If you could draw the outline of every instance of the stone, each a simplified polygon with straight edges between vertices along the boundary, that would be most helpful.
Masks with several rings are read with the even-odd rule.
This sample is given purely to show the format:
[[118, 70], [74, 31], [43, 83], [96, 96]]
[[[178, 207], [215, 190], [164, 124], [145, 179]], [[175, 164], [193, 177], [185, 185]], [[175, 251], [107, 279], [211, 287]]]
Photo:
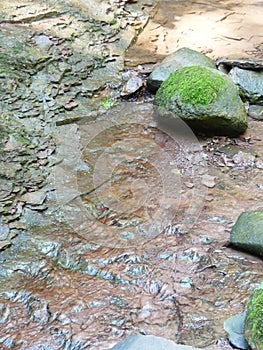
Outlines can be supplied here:
[[229, 75], [237, 86], [239, 87], [241, 97], [246, 100], [253, 104], [263, 105], [263, 71], [261, 70], [255, 71], [243, 69], [237, 68], [239, 67], [234, 67], [229, 73]]
[[242, 69], [261, 70], [263, 70], [263, 60], [258, 59], [254, 60], [242, 59], [231, 59], [223, 57], [216, 61], [216, 64], [219, 69], [222, 65], [222, 68], [227, 70], [229, 71], [234, 67], [238, 67]]
[[196, 348], [194, 348], [190, 346], [182, 345], [177, 344], [170, 340], [168, 340], [164, 338], [151, 335], [135, 335], [127, 338], [113, 347], [112, 350], [150, 350], [148, 349], [155, 350], [199, 350]]
[[207, 174], [204, 174], [202, 177], [201, 181], [204, 186], [210, 188], [216, 187], [215, 186], [215, 177]]
[[263, 257], [263, 211], [248, 211], [242, 213], [237, 220], [230, 233], [230, 244], [235, 248], [246, 251], [254, 255], [258, 255]]
[[248, 115], [254, 119], [259, 120], [263, 120], [263, 106], [257, 105], [251, 105], [249, 106]]
[[[9, 197], [13, 190], [14, 185], [13, 184], [12, 182], [2, 178], [2, 180], [0, 177], [0, 201], [4, 201], [5, 199]], [[0, 169], [0, 173], [1, 175], [1, 171]]]
[[0, 219], [0, 242], [1, 240], [5, 240], [9, 237], [8, 236], [10, 229], [9, 231], [9, 226], [5, 224], [2, 224], [2, 222]]
[[191, 49], [187, 48], [181, 48], [165, 58], [160, 65], [160, 66], [153, 70], [149, 77], [147, 81], [147, 86], [151, 91], [156, 92], [159, 88], [162, 83], [168, 78], [171, 73], [183, 67], [188, 66], [203, 66], [213, 68], [215, 68], [215, 63], [209, 58], [201, 53]]
[[255, 159], [256, 159], [255, 155], [251, 154], [247, 152], [240, 151], [232, 157], [232, 160], [234, 164], [238, 164], [240, 166], [249, 167], [253, 167], [255, 163]]
[[1, 251], [11, 246], [12, 244], [10, 241], [6, 240], [4, 241], [0, 241], [0, 251]]
[[38, 190], [40, 191], [29, 192], [22, 196], [21, 200], [27, 203], [27, 204], [36, 205], [42, 205], [46, 198], [46, 192], [44, 191]]
[[262, 286], [259, 288], [254, 290], [252, 294], [249, 298], [246, 309], [246, 316], [244, 326], [244, 335], [247, 342], [251, 350], [258, 350], [263, 349], [263, 321], [262, 323], [263, 317], [263, 290]]
[[178, 123], [177, 119], [179, 118], [188, 124], [192, 130], [203, 134], [212, 135], [237, 136], [244, 133], [247, 128], [247, 116], [245, 108], [240, 98], [238, 89], [230, 78], [225, 74], [214, 69], [196, 66], [182, 68], [171, 74], [167, 80], [163, 82], [156, 95], [155, 102], [155, 116], [158, 121], [162, 123], [169, 124], [169, 127], [174, 128], [178, 127]]
[[49, 49], [52, 44], [52, 42], [49, 38], [49, 37], [43, 34], [38, 35], [34, 36], [34, 38], [33, 38], [36, 44], [37, 45], [42, 48], [45, 49]]
[[9, 135], [9, 139], [5, 146], [4, 150], [6, 151], [19, 150], [23, 144], [22, 143], [18, 138], [11, 134]]
[[244, 337], [244, 325], [246, 314], [245, 312], [233, 316], [227, 319], [224, 323], [224, 328], [228, 335], [228, 338], [231, 344], [240, 349], [244, 349], [244, 350], [248, 349], [248, 345]]
[[125, 84], [122, 90], [121, 95], [122, 96], [128, 96], [133, 94], [141, 89], [143, 85], [143, 82], [141, 78], [136, 76], [134, 76], [130, 78], [129, 79]]

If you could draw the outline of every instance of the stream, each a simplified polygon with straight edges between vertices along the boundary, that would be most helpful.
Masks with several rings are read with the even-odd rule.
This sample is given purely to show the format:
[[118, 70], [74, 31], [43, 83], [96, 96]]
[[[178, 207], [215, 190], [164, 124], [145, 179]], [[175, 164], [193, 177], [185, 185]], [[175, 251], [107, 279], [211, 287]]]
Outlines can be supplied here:
[[[156, 63], [178, 47], [185, 46], [207, 53], [213, 58], [239, 52], [244, 57], [262, 57], [259, 29], [255, 29], [258, 18], [253, 11], [260, 2], [228, 1], [202, 3], [189, 1], [161, 1], [141, 0], [137, 1], [61, 0], [54, 2], [0, 0], [0, 86], [2, 94], [0, 136], [1, 157], [0, 184], [0, 349], [47, 350], [107, 350], [127, 336], [140, 333], [161, 336], [179, 343], [210, 350], [232, 349], [222, 325], [226, 319], [244, 310], [248, 297], [263, 279], [263, 264], [261, 259], [232, 249], [228, 243], [230, 231], [241, 212], [248, 210], [262, 210], [263, 188], [263, 122], [249, 118], [249, 133], [239, 138], [215, 137], [198, 137], [182, 122], [178, 122], [178, 129], [174, 132], [157, 124], [153, 107], [154, 96], [145, 88], [145, 81]], [[143, 88], [131, 95], [123, 93], [126, 78], [130, 73], [143, 81]], [[200, 41], [189, 35], [197, 32], [203, 21], [212, 28], [207, 40], [199, 33]], [[173, 41], [179, 30], [181, 35], [173, 46]]]

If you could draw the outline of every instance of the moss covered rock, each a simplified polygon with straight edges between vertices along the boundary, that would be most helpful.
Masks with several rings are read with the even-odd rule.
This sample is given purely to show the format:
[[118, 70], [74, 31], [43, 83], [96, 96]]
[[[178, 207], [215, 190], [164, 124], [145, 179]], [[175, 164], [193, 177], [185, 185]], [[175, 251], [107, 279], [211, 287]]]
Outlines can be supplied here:
[[180, 117], [184, 121], [195, 131], [207, 134], [235, 136], [244, 132], [247, 127], [247, 115], [243, 104], [239, 96], [238, 89], [228, 76], [214, 69], [196, 66], [182, 68], [170, 74], [169, 78], [163, 82], [160, 88], [157, 92], [155, 102], [157, 114], [156, 115], [159, 120], [172, 122], [176, 118]]
[[263, 288], [255, 289], [250, 297], [247, 304], [247, 309], [244, 327], [244, 332], [245, 338], [248, 344], [252, 350], [263, 350]]
[[230, 244], [234, 247], [238, 249], [246, 251], [255, 255], [259, 255], [259, 256], [263, 257], [263, 211], [248, 211], [241, 214], [232, 229], [230, 235]]
[[159, 88], [162, 83], [168, 78], [171, 73], [181, 68], [188, 66], [203, 66], [211, 68], [215, 68], [215, 63], [210, 58], [199, 52], [188, 48], [181, 48], [168, 56], [161, 62], [160, 66], [153, 70], [149, 77], [147, 81], [147, 86], [151, 91], [156, 92]]

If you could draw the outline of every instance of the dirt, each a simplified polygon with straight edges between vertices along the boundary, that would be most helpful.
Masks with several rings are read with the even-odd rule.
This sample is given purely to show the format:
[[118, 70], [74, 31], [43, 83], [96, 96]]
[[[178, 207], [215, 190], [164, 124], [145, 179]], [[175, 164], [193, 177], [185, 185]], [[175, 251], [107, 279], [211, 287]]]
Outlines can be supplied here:
[[188, 47], [203, 53], [214, 59], [221, 57], [250, 58], [254, 59], [258, 57], [262, 57], [262, 41], [263, 43], [261, 14], [260, 9], [263, 3], [257, 0], [253, 1], [212, 1], [207, 2], [197, 1], [173, 1], [165, 0], [159, 2], [155, 9], [152, 10], [151, 17], [143, 31], [139, 36], [135, 44], [128, 51], [125, 58], [127, 66], [135, 66], [139, 64], [151, 63], [155, 63], [169, 54], [182, 47]]

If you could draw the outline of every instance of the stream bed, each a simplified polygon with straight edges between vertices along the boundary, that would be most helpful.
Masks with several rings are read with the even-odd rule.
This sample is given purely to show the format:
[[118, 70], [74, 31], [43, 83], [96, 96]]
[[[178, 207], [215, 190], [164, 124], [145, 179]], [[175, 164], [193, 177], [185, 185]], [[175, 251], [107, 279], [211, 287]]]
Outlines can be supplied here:
[[[212, 138], [198, 137], [182, 122], [175, 133], [160, 126], [155, 120], [152, 95], [143, 88], [136, 96], [122, 96], [124, 73], [131, 70], [145, 79], [155, 63], [172, 49], [168, 45], [164, 50], [153, 48], [151, 60], [143, 43], [145, 33], [153, 32], [153, 23], [172, 37], [177, 27], [164, 21], [164, 7], [174, 13], [170, 20], [190, 16], [179, 1], [178, 13], [172, 1], [161, 1], [154, 7], [153, 1], [60, 1], [55, 3], [32, 1], [1, 2], [5, 11], [1, 10], [1, 92], [4, 100], [1, 106], [0, 239], [0, 349], [71, 349], [107, 350], [127, 336], [140, 333], [165, 337], [180, 343], [208, 349], [231, 349], [222, 324], [227, 318], [243, 311], [250, 293], [263, 281], [262, 259], [231, 249], [228, 243], [231, 228], [240, 214], [247, 210], [262, 210], [263, 188], [263, 121], [250, 119], [248, 134], [238, 138], [216, 137]], [[212, 1], [207, 4], [187, 3], [195, 11], [211, 13], [217, 9], [219, 17], [235, 11], [240, 4], [223, 1], [219, 9]], [[263, 54], [258, 41], [251, 40], [247, 52], [241, 50], [245, 56]], [[158, 31], [155, 38], [162, 40]], [[218, 54], [211, 49], [211, 56]], [[157, 44], [153, 37], [151, 45]]]

